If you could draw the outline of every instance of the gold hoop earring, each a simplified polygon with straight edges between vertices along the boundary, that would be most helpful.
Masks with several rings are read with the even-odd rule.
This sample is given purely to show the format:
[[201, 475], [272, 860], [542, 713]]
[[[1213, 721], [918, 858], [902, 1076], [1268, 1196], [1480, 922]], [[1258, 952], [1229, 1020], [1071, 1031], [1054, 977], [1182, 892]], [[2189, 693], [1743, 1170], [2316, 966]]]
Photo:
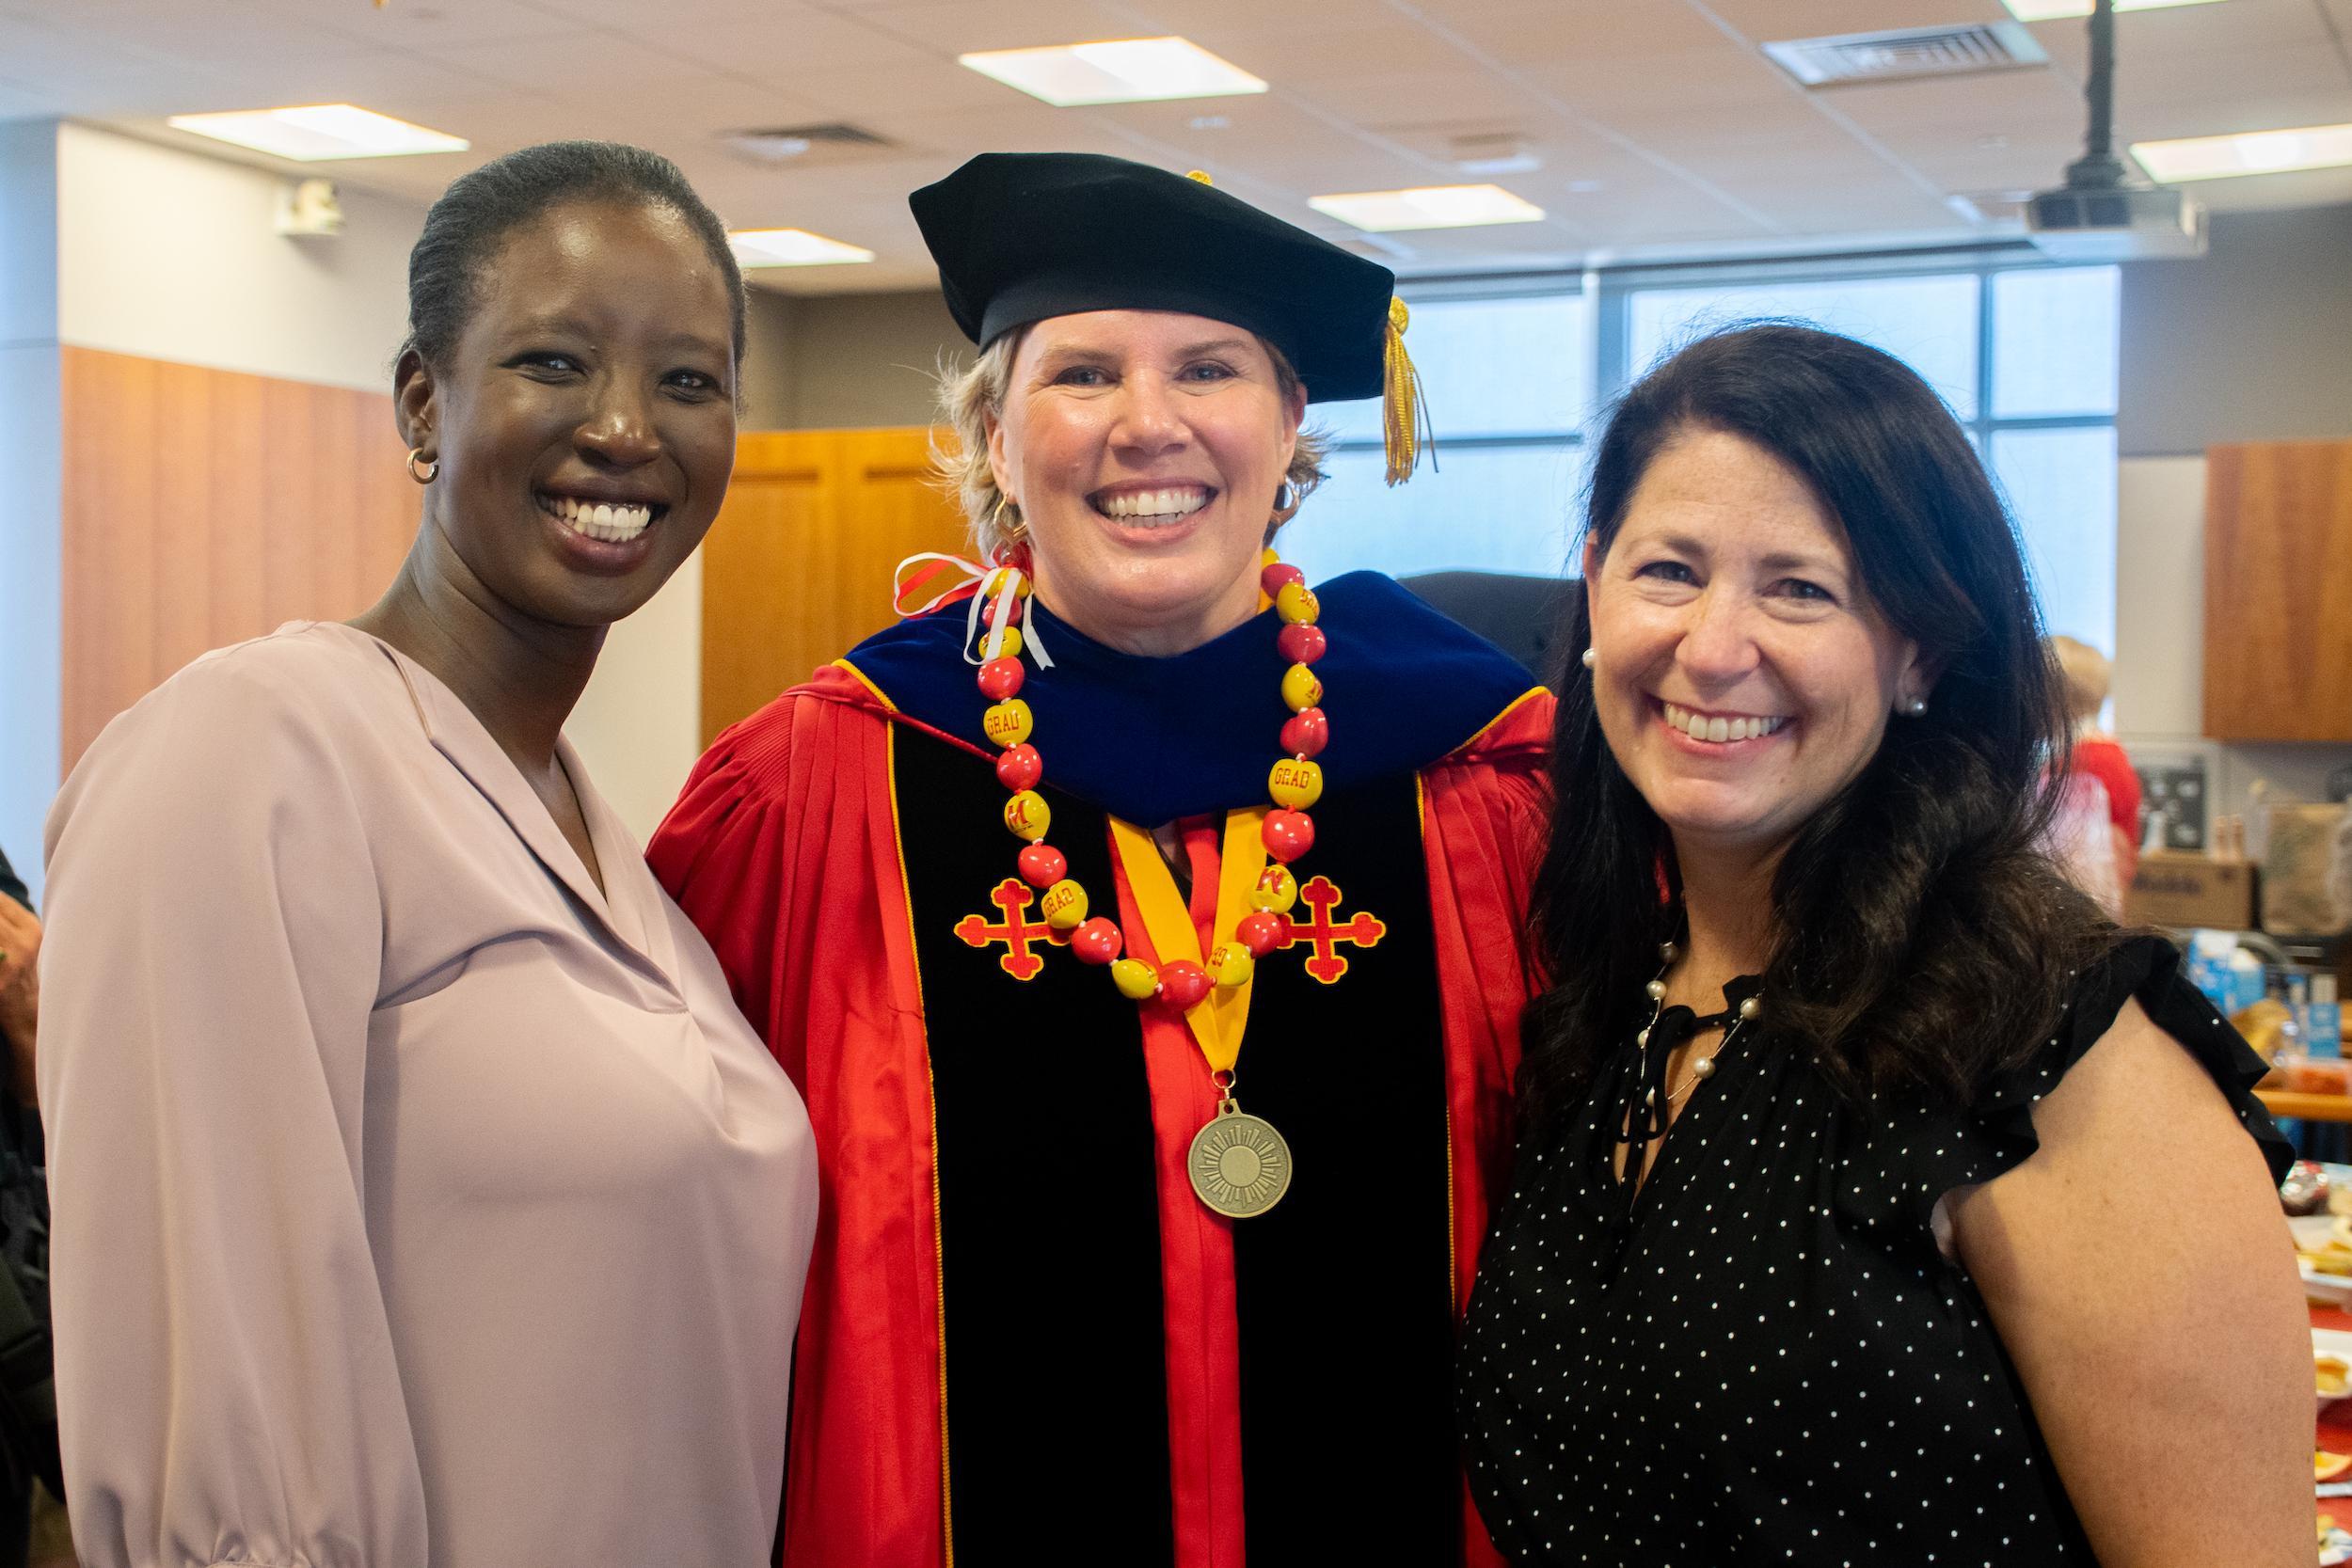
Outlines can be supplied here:
[[420, 459], [423, 457], [424, 448], [416, 448], [409, 451], [405, 466], [409, 476], [414, 482], [421, 485], [432, 483], [437, 477], [440, 467], [437, 458], [426, 460], [422, 466], [423, 471], [420, 472]]
[[[1001, 495], [992, 515], [990, 528], [999, 540], [1008, 543], [1017, 542], [1026, 535], [1025, 522], [1017, 504], [1010, 502], [1009, 498]], [[1014, 514], [1009, 525], [1004, 518], [1009, 505]]]

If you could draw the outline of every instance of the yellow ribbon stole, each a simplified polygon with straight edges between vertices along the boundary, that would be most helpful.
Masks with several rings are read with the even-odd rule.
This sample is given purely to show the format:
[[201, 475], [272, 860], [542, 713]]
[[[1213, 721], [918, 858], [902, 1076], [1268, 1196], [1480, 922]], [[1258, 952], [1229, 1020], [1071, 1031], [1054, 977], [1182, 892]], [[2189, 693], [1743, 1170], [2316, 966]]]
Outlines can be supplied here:
[[[1182, 959], [1207, 967], [1192, 915], [1151, 832], [1113, 816], [1109, 818], [1114, 843], [1146, 930], [1162, 964]], [[1224, 833], [1213, 933], [1216, 943], [1232, 942], [1237, 923], [1253, 911], [1248, 899], [1268, 860], [1261, 831], [1267, 807], [1229, 811]], [[1238, 1057], [1248, 1014], [1253, 980], [1228, 990], [1213, 986], [1210, 994], [1185, 1013], [1185, 1020], [1213, 1073], [1232, 1071]]]

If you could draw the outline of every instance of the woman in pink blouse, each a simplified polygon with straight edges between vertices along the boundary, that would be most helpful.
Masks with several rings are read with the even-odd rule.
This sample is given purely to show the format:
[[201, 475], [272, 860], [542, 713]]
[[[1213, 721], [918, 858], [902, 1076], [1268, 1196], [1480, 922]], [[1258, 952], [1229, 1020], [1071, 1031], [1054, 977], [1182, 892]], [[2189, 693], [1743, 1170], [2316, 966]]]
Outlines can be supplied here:
[[801, 1101], [737, 1012], [705, 942], [660, 891], [561, 734], [611, 624], [643, 605], [702, 539], [731, 473], [744, 302], [721, 224], [667, 162], [629, 148], [569, 142], [518, 151], [458, 180], [434, 208], [410, 261], [411, 336], [395, 369], [397, 417], [423, 498], [423, 525], [402, 573], [376, 606], [347, 625], [302, 624], [199, 659], [112, 724], [77, 767], [52, 814], [40, 1088], [52, 1148], [57, 1375], [70, 1504], [85, 1564], [487, 1568], [586, 1563], [746, 1568], [768, 1561], [781, 1484], [789, 1354], [817, 1214], [813, 1153]]

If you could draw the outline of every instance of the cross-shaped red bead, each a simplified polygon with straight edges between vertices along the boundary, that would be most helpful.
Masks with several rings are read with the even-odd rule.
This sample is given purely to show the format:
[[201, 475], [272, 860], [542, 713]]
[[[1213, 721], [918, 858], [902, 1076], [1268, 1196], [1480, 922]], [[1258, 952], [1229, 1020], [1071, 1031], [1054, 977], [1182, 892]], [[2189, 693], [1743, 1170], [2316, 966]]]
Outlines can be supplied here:
[[1043, 970], [1043, 956], [1031, 950], [1031, 942], [1050, 942], [1055, 935], [1045, 923], [1026, 921], [1022, 913], [1034, 902], [1035, 891], [1019, 879], [1007, 878], [991, 892], [991, 901], [1005, 912], [1002, 925], [991, 924], [981, 914], [967, 914], [953, 927], [954, 934], [972, 947], [984, 948], [1002, 942], [1009, 949], [998, 960], [1001, 968], [1017, 980], [1028, 981]]
[[1322, 984], [1333, 984], [1347, 973], [1350, 960], [1337, 950], [1343, 942], [1364, 949], [1375, 945], [1386, 933], [1385, 924], [1370, 913], [1359, 912], [1343, 923], [1334, 924], [1331, 911], [1344, 897], [1340, 889], [1320, 874], [1300, 887], [1298, 899], [1313, 911], [1312, 921], [1303, 922], [1294, 915], [1285, 917], [1288, 932], [1283, 947], [1310, 942], [1315, 950], [1303, 966], [1308, 974]]

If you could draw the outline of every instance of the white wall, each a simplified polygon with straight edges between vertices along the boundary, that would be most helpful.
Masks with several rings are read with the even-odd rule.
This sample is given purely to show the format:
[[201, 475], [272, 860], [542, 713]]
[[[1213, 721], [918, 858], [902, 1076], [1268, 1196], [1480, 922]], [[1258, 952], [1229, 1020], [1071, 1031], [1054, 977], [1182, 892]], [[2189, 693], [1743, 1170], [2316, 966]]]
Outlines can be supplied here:
[[60, 485], [62, 457], [56, 321], [57, 246], [55, 216], [57, 176], [56, 125], [49, 121], [0, 122], [0, 430], [7, 433], [11, 501], [0, 514], [0, 847], [38, 897], [41, 888], [41, 827], [59, 774], [61, 673]]
[[703, 553], [698, 549], [646, 607], [613, 627], [603, 647], [595, 674], [565, 729], [599, 790], [641, 842], [648, 836], [675, 799], [699, 752], [700, 658]]
[[[54, 385], [55, 342], [316, 384], [389, 392], [391, 359], [405, 329], [406, 257], [423, 225], [423, 208], [342, 185], [343, 233], [334, 237], [286, 238], [272, 226], [280, 175], [71, 124], [55, 135], [56, 330], [48, 353]], [[700, 556], [637, 617], [616, 628], [568, 731], [596, 785], [642, 837], [660, 819], [698, 753]], [[44, 766], [24, 769], [28, 790], [45, 800], [56, 782], [55, 673], [47, 677], [49, 751]], [[13, 818], [0, 810], [0, 843], [14, 847]], [[58, 642], [53, 611], [46, 641], [54, 664]], [[16, 581], [0, 557], [0, 580]]]
[[389, 392], [390, 361], [405, 329], [405, 261], [423, 222], [422, 208], [342, 186], [345, 230], [333, 237], [292, 238], [274, 232], [274, 209], [283, 180], [274, 173], [69, 124], [57, 134], [58, 328], [70, 345], [305, 382]]

